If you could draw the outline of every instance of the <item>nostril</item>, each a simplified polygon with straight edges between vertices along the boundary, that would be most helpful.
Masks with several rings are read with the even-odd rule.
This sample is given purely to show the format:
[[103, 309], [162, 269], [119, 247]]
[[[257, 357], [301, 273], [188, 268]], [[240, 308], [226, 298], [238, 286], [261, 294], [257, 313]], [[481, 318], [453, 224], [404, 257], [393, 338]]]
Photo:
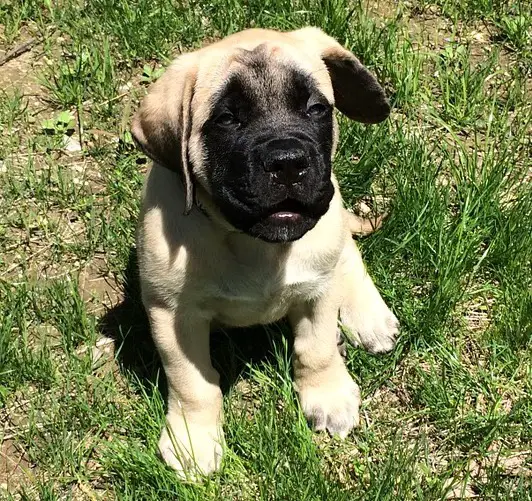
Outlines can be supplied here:
[[264, 164], [265, 171], [270, 173], [279, 183], [295, 183], [303, 176], [307, 168], [308, 160], [303, 150], [277, 150], [269, 154]]
[[276, 173], [282, 172], [286, 167], [286, 160], [280, 159], [274, 159], [271, 163], [267, 164], [266, 165], [266, 171], [271, 172], [275, 174]]

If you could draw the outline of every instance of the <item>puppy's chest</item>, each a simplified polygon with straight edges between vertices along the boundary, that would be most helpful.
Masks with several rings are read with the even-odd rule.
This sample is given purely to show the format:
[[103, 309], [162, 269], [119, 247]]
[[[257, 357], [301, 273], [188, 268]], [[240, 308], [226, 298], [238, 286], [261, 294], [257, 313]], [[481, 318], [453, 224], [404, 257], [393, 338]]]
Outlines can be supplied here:
[[296, 302], [310, 300], [322, 294], [328, 285], [329, 274], [317, 269], [299, 264], [288, 263], [285, 267], [261, 267], [235, 266], [221, 275], [211, 293], [210, 306], [214, 311], [216, 320], [228, 326], [247, 326], [257, 324], [265, 324], [277, 321], [286, 315], [291, 305]]

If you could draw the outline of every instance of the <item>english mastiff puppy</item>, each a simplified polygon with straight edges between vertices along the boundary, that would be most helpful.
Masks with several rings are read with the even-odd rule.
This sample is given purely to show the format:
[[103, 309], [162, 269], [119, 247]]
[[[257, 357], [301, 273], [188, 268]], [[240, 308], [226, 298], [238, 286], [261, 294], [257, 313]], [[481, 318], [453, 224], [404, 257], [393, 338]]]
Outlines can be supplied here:
[[316, 27], [284, 33], [259, 28], [240, 32], [199, 50], [179, 56], [152, 87], [133, 120], [132, 130], [136, 143], [154, 161], [145, 183], [138, 233], [138, 250], [142, 296], [169, 385], [167, 421], [158, 446], [166, 463], [183, 475], [213, 472], [220, 467], [224, 445], [222, 426], [222, 395], [209, 352], [209, 334], [214, 325], [242, 327], [288, 319], [294, 332], [293, 373], [302, 411], [314, 429], [345, 437], [358, 423], [359, 389], [349, 374], [337, 347], [338, 318], [364, 348], [376, 353], [392, 349], [399, 323], [383, 300], [366, 271], [352, 234], [368, 232], [372, 227], [346, 210], [331, 165], [339, 134], [333, 107], [353, 120], [370, 124], [384, 121], [391, 110], [381, 86], [356, 57]]

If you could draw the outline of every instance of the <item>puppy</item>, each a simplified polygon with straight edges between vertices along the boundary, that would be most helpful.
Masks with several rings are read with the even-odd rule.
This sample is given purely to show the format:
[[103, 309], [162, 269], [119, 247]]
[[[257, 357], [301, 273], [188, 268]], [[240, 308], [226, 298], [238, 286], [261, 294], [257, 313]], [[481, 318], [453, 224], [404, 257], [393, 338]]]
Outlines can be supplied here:
[[351, 119], [366, 123], [379, 123], [389, 116], [389, 105], [376, 79], [353, 55], [316, 27], [284, 33], [260, 29], [245, 30], [194, 52], [179, 56], [151, 89], [134, 118], [131, 132], [139, 146], [154, 162], [145, 182], [137, 241], [143, 302], [150, 320], [152, 334], [161, 357], [169, 387], [167, 421], [158, 446], [164, 461], [182, 475], [213, 472], [219, 468], [223, 453], [222, 402], [218, 373], [212, 368], [209, 351], [209, 334], [213, 325], [242, 326], [272, 323], [286, 316], [294, 331], [294, 377], [302, 411], [314, 428], [344, 437], [358, 424], [359, 389], [347, 371], [337, 347], [338, 316], [347, 330], [368, 350], [380, 353], [392, 349], [398, 329], [397, 319], [384, 302], [366, 272], [351, 232], [368, 232], [371, 228], [344, 209], [331, 164], [339, 135], [333, 107]]

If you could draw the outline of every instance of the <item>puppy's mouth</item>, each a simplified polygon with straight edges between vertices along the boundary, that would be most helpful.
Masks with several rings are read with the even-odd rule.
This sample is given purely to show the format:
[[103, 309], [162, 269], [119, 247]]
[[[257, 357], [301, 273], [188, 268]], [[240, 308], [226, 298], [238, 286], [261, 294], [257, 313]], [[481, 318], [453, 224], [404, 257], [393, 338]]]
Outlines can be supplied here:
[[226, 220], [236, 229], [253, 237], [272, 243], [282, 243], [291, 242], [299, 239], [314, 227], [318, 221], [327, 211], [334, 192], [333, 184], [329, 182], [322, 190], [315, 190], [307, 189], [304, 194], [297, 193], [275, 202], [262, 205], [261, 198], [266, 199], [268, 194], [240, 198], [230, 193], [231, 197], [220, 197], [219, 206]]
[[305, 213], [308, 213], [308, 208], [304, 207], [300, 202], [292, 199], [288, 199], [277, 204], [272, 208], [270, 210], [266, 218], [267, 221], [278, 223], [296, 223], [300, 221]]
[[284, 211], [281, 211], [270, 215], [268, 219], [279, 222], [296, 222], [301, 219], [301, 215], [297, 213]]

